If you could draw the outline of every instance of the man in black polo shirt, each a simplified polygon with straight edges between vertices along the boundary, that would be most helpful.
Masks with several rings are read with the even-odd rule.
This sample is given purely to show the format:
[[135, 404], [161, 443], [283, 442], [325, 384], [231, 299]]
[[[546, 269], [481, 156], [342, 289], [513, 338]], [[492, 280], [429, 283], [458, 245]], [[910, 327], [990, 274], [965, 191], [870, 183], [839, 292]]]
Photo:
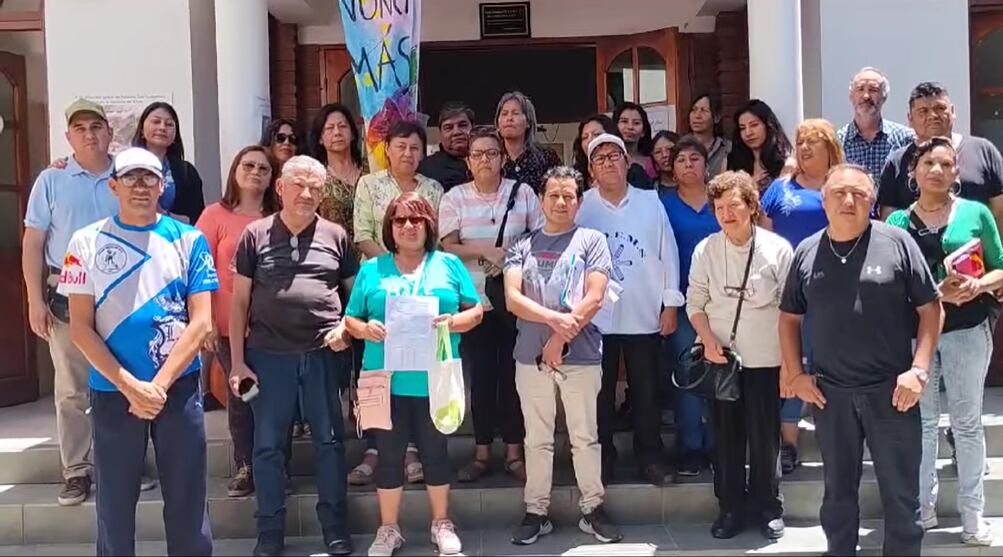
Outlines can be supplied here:
[[909, 170], [917, 145], [934, 137], [950, 137], [958, 154], [958, 164], [961, 172], [959, 196], [984, 203], [990, 208], [999, 227], [1003, 231], [1003, 157], [995, 146], [986, 139], [973, 136], [964, 136], [953, 132], [956, 113], [946, 88], [939, 83], [923, 82], [916, 86], [910, 94], [908, 120], [916, 135], [915, 142], [891, 152], [881, 175], [877, 200], [880, 207], [882, 220], [895, 210], [906, 208], [916, 200], [917, 195], [915, 182], [910, 179]]
[[469, 150], [469, 137], [475, 113], [465, 104], [460, 102], [449, 102], [444, 105], [439, 114], [439, 126], [441, 138], [440, 151], [424, 159], [419, 163], [418, 172], [439, 182], [446, 192], [457, 185], [473, 180], [466, 161]]
[[[885, 522], [884, 555], [919, 555], [923, 533], [919, 517], [919, 471], [922, 449], [919, 401], [927, 380], [927, 370], [939, 337], [942, 313], [937, 286], [917, 245], [905, 231], [868, 218], [875, 196], [874, 185], [865, 167], [841, 164], [831, 170], [822, 190], [829, 227], [803, 241], [796, 251], [783, 294], [779, 329], [785, 369], [781, 381], [782, 396], [794, 395], [815, 406], [816, 433], [823, 462], [825, 493], [819, 517], [832, 555], [855, 555], [858, 538], [859, 514], [858, 493], [862, 467], [863, 443], [866, 438], [881, 493]], [[801, 320], [807, 327], [808, 343], [813, 349], [814, 376], [806, 375], [801, 364]]]

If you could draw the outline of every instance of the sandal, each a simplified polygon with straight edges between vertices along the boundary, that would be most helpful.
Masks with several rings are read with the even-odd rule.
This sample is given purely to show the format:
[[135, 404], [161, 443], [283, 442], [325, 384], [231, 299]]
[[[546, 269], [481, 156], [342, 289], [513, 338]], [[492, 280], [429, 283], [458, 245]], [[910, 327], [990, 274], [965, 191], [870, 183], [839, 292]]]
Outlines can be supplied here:
[[366, 462], [369, 456], [375, 456], [378, 454], [376, 450], [372, 449], [365, 450], [363, 461], [350, 472], [347, 480], [350, 485], [357, 486], [364, 486], [369, 485], [373, 482], [375, 473], [374, 467]]
[[418, 457], [418, 451], [416, 447], [408, 446], [405, 458], [405, 472], [407, 483], [414, 484], [423, 483], [424, 479], [423, 466]]
[[526, 480], [526, 470], [524, 461], [522, 457], [510, 460], [507, 460], [505, 464], [505, 469], [507, 473], [518, 480], [525, 482]]
[[463, 483], [475, 482], [484, 477], [489, 476], [492, 472], [489, 460], [475, 458], [472, 462], [460, 470], [457, 475], [457, 479]]

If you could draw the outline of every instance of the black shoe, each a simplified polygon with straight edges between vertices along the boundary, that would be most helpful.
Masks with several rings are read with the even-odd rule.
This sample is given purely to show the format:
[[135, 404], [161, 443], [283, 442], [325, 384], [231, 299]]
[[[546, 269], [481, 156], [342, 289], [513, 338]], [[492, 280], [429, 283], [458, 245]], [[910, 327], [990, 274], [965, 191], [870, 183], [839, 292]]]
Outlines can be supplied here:
[[259, 535], [257, 543], [253, 550], [252, 556], [256, 557], [275, 557], [280, 556], [284, 548], [284, 539], [281, 533], [267, 532]]
[[594, 536], [596, 540], [602, 543], [615, 543], [621, 541], [623, 536], [620, 530], [617, 526], [610, 522], [601, 506], [595, 509], [590, 513], [582, 516], [579, 522], [579, 529], [583, 532]]
[[778, 517], [770, 520], [761, 526], [761, 532], [764, 537], [769, 540], [776, 540], [781, 538], [784, 536], [785, 526], [783, 519]]
[[781, 462], [781, 470], [783, 475], [787, 475], [794, 472], [796, 468], [800, 465], [797, 448], [793, 445], [785, 444], [781, 448], [780, 460]]
[[324, 542], [328, 555], [349, 555], [353, 553], [354, 547], [350, 535], [329, 530], [324, 532], [323, 537]]
[[734, 537], [742, 531], [743, 527], [741, 518], [737, 513], [729, 512], [722, 512], [714, 522], [711, 529], [711, 533], [714, 538], [721, 539], [729, 539]]
[[702, 459], [698, 453], [686, 453], [681, 459], [676, 471], [677, 476], [684, 477], [694, 477], [699, 475], [702, 470]]
[[663, 487], [666, 483], [666, 473], [664, 468], [660, 464], [654, 463], [646, 466], [640, 471], [641, 479], [657, 487]]
[[524, 519], [519, 527], [514, 531], [510, 542], [516, 545], [530, 545], [534, 543], [542, 536], [549, 534], [553, 531], [553, 525], [548, 516], [543, 516], [531, 513], [526, 513]]

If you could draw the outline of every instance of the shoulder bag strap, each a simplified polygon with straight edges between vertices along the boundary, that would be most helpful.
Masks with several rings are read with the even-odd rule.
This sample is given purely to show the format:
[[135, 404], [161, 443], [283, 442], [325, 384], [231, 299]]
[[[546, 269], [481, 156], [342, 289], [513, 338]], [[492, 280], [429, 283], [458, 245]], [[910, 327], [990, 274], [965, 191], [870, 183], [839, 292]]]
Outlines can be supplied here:
[[507, 223], [507, 220], [510, 212], [514, 206], [518, 192], [522, 185], [518, 182], [514, 182], [509, 196], [506, 203], [506, 206], [498, 233], [496, 240], [495, 247], [502, 247], [504, 239], [504, 235]]
[[753, 228], [753, 232], [749, 250], [749, 255], [746, 264], [737, 306], [736, 313], [730, 335], [729, 344], [729, 348], [733, 348], [734, 346], [740, 316], [744, 302], [746, 287], [750, 273], [755, 251], [755, 228]]

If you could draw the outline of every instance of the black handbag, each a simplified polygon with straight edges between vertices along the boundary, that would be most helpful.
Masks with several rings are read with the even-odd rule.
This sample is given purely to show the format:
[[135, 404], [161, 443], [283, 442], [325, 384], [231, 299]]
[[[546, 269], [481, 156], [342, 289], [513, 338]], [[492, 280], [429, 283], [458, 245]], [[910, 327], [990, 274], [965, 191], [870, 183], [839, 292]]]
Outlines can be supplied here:
[[[514, 329], [516, 325], [516, 317], [506, 308], [505, 292], [503, 274], [485, 278], [485, 294], [492, 306], [495, 313], [507, 327]], [[502, 247], [508, 216], [515, 203], [517, 194], [522, 185], [517, 182], [512, 185], [512, 190], [508, 198], [496, 240], [495, 247]]]
[[[704, 357], [705, 346], [701, 343], [696, 343], [687, 351], [680, 355], [678, 364], [672, 374], [673, 385], [680, 389], [690, 391], [699, 396], [707, 399], [733, 402], [741, 399], [741, 387], [739, 374], [742, 367], [742, 361], [734, 346], [741, 311], [744, 303], [745, 291], [749, 276], [755, 248], [755, 234], [754, 232], [744, 273], [735, 316], [728, 344], [723, 350], [726, 362], [722, 364], [710, 362]], [[680, 371], [683, 376], [680, 382]]]

